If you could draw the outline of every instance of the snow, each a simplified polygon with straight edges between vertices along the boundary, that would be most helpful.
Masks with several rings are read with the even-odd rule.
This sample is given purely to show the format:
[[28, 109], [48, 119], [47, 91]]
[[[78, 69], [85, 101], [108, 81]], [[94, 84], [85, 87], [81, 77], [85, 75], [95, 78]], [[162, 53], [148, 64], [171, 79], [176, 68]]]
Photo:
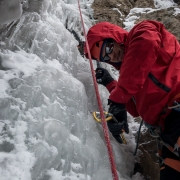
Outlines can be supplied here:
[[135, 8], [131, 9], [129, 13], [126, 17], [124, 22], [123, 23], [125, 26], [124, 30], [125, 29], [128, 31], [130, 31], [135, 24], [136, 20], [137, 20], [140, 18], [136, 15], [138, 14], [149, 13], [155, 11], [157, 11], [157, 9], [147, 8]]
[[174, 8], [175, 12], [173, 15], [177, 16], [180, 12], [180, 8]]
[[[76, 31], [81, 39], [85, 39], [82, 35], [82, 28], [77, 3], [73, 0], [55, 0], [43, 1], [42, 13], [31, 12], [22, 14], [22, 7], [19, 0], [2, 0], [0, 3], [0, 24], [10, 23], [15, 20], [19, 19], [18, 24], [11, 35], [5, 40], [0, 42], [1, 47], [0, 52], [0, 142], [0, 174], [1, 180], [46, 180], [112, 180], [109, 161], [101, 124], [97, 124], [92, 117], [91, 112], [99, 109], [98, 108], [88, 60], [81, 57], [77, 49], [77, 41], [67, 29], [72, 29]], [[120, 145], [110, 136], [116, 163], [118, 175], [121, 180], [140, 180], [144, 178], [138, 173], [133, 176], [135, 142], [134, 132], [138, 130], [139, 126], [129, 114], [128, 119], [130, 129], [130, 133], [125, 135], [128, 145]], [[152, 8], [137, 8], [132, 10], [127, 18], [125, 23], [128, 29], [132, 28], [138, 16], [131, 16], [135, 10], [143, 13], [152, 11]], [[81, 4], [85, 26], [87, 31], [92, 25], [87, 10]], [[99, 86], [103, 106], [107, 111], [107, 99], [109, 94], [105, 88]], [[173, 5], [172, 1], [164, 1], [163, 4], [167, 6]], [[162, 1], [156, 1], [158, 8], [162, 7]], [[108, 66], [105, 66], [113, 73], [112, 69]], [[117, 76], [117, 72], [112, 75], [117, 77]], [[91, 4], [93, 0], [87, 2]]]
[[119, 16], [123, 16], [123, 15], [119, 10], [118, 8], [113, 8], [111, 9], [116, 11], [121, 15]]
[[[8, 83], [6, 83], [8, 82], [3, 79], [0, 79], [1, 88], [0, 91], [0, 98], [8, 97], [7, 96], [6, 91], [9, 87]], [[2, 74], [3, 74], [3, 73], [2, 72]]]
[[171, 7], [176, 5], [176, 2], [175, 4], [173, 0], [154, 0], [154, 4], [156, 8], [159, 8], [163, 9]]
[[[11, 71], [15, 71], [13, 72], [19, 75], [22, 74], [22, 77], [27, 77], [35, 73], [37, 68], [43, 65], [43, 63], [41, 59], [37, 56], [34, 54], [27, 53], [24, 51], [23, 50], [14, 52], [7, 50], [6, 52], [2, 53], [0, 53], [1, 58], [2, 56], [2, 60], [1, 64], [2, 66], [8, 68], [6, 69], [11, 69]], [[7, 79], [8, 81], [8, 76]], [[12, 76], [11, 77], [12, 79]]]
[[138, 14], [142, 14], [147, 13], [147, 14], [149, 13], [163, 9], [165, 9], [171, 7], [175, 7], [174, 10], [175, 11], [173, 15], [175, 15], [176, 16], [179, 12], [180, 14], [180, 9], [176, 7], [178, 5], [172, 0], [154, 0], [154, 4], [156, 8], [155, 9], [149, 8], [135, 8], [131, 9], [129, 13], [126, 17], [124, 22], [123, 23], [125, 26], [125, 28], [123, 28], [129, 32], [132, 29], [135, 24], [136, 20], [140, 19], [139, 18]]

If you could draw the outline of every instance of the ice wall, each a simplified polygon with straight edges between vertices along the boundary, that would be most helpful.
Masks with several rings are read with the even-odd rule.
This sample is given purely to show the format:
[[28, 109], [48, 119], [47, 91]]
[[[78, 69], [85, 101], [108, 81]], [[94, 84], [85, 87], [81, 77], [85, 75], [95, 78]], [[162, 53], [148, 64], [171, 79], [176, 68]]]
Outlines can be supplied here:
[[[102, 132], [102, 128], [99, 124], [95, 123], [91, 115], [91, 111], [97, 110], [97, 104], [88, 61], [82, 58], [77, 49], [78, 43], [68, 29], [74, 29], [82, 39], [82, 31], [78, 8], [74, 1], [51, 0], [37, 1], [42, 3], [41, 9], [33, 9], [35, 1], [29, 1], [29, 10], [25, 11], [19, 21], [12, 26], [8, 36], [4, 37], [0, 43], [0, 107], [0, 168], [1, 180], [11, 179], [16, 180], [77, 180], [107, 180], [112, 179], [110, 170], [108, 157]], [[115, 153], [118, 172], [121, 179], [129, 179], [133, 169], [133, 164], [132, 147], [125, 146], [121, 146], [112, 140], [113, 146]], [[87, 30], [91, 25], [87, 14], [86, 9], [82, 7], [84, 20]], [[104, 107], [106, 107], [108, 92], [101, 87]], [[129, 136], [127, 140], [131, 141]]]

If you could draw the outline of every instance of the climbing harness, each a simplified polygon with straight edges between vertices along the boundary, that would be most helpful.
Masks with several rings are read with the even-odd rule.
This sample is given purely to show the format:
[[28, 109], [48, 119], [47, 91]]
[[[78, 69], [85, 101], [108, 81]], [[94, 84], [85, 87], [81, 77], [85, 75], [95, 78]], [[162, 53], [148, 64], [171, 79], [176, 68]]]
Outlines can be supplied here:
[[[144, 122], [144, 124], [148, 129], [149, 132], [152, 137], [156, 138], [157, 147], [158, 151], [159, 164], [161, 168], [160, 169], [160, 170], [164, 168], [162, 165], [164, 164], [174, 169], [179, 172], [180, 172], [180, 160], [176, 160], [180, 158], [180, 137], [178, 138], [177, 143], [174, 144], [174, 147], [171, 146], [163, 141], [161, 137], [161, 133], [162, 129], [161, 127], [157, 127], [149, 125], [142, 120], [140, 125], [138, 133], [138, 137], [136, 145], [136, 149], [135, 150], [134, 155], [136, 155], [138, 146], [140, 131], [141, 127], [143, 123]], [[165, 113], [169, 112], [173, 109], [177, 111], [180, 111], [180, 103], [179, 103], [176, 101], [180, 99], [180, 93], [179, 93], [169, 101], [165, 109], [164, 110]], [[167, 158], [163, 159], [162, 154], [162, 146], [164, 146], [170, 151], [177, 157], [177, 159]], [[165, 115], [164, 113], [162, 116]]]
[[174, 146], [174, 147], [171, 146], [163, 141], [160, 135], [161, 133], [161, 128], [159, 127], [155, 127], [145, 123], [145, 125], [148, 129], [148, 132], [149, 130], [151, 136], [155, 138], [156, 138], [157, 147], [158, 151], [159, 165], [162, 166], [163, 164], [167, 165], [172, 168], [178, 171], [179, 173], [180, 171], [180, 160], [179, 160], [168, 158], [163, 159], [162, 154], [162, 147], [163, 145], [175, 155], [176, 155], [176, 157], [180, 158], [180, 136], [177, 141], [177, 142]]
[[177, 111], [180, 111], [180, 104], [178, 102], [174, 101], [174, 105], [172, 106], [167, 107], [167, 109], [173, 109]]
[[88, 43], [87, 42], [86, 32], [85, 30], [84, 23], [80, 6], [80, 4], [79, 0], [76, 1], [78, 1], [78, 5], [81, 19], [82, 26], [83, 28], [83, 32], [85, 37], [86, 47], [87, 45], [88, 56], [90, 64], [91, 71], [94, 85], [95, 90], [96, 94], [96, 96], [99, 108], [101, 118], [102, 122], [101, 124], [102, 124], [105, 140], [108, 153], [108, 155], [110, 163], [111, 169], [113, 180], [118, 180], [118, 175], [116, 170], [116, 166], [113, 154], [112, 147], [110, 143], [110, 139], [108, 131], [108, 128], [105, 119], [102, 106], [102, 102], [101, 101], [99, 92], [98, 87], [95, 76], [95, 74], [94, 70], [91, 56]]
[[[172, 99], [171, 98], [167, 105], [165, 109], [163, 110], [162, 114], [168, 113], [167, 112], [168, 109], [169, 111], [173, 109], [177, 111], [180, 111], [180, 103], [177, 102], [177, 99], [180, 99], [180, 93], [176, 94]], [[144, 123], [145, 125], [148, 129], [151, 136], [160, 140], [161, 141], [162, 141], [159, 134], [160, 134], [161, 129], [159, 128], [161, 127], [155, 127], [150, 125], [146, 123]], [[136, 150], [135, 150], [134, 154], [135, 156], [137, 151], [139, 139], [140, 134], [140, 130], [142, 125], [144, 121], [142, 119], [138, 132], [138, 137], [136, 145]], [[168, 148], [172, 149], [174, 148], [171, 148], [170, 147], [169, 145], [163, 142], [164, 145], [167, 145], [165, 146], [170, 148]], [[135, 100], [133, 98], [134, 103], [136, 104]], [[180, 146], [180, 141], [179, 143], [179, 148]], [[175, 153], [176, 155], [178, 154], [176, 153]]]
[[[109, 113], [105, 111], [104, 110], [105, 120], [105, 121], [114, 120], [112, 121], [118, 122], [117, 119], [112, 115], [114, 114]], [[101, 123], [101, 119], [99, 118], [100, 112], [98, 112], [94, 111], [92, 114], [95, 121], [99, 123]], [[124, 134], [124, 130], [121, 134], [118, 135], [121, 137], [123, 144], [127, 144], [127, 142], [125, 138], [123, 132]]]
[[[162, 154], [162, 145], [166, 146], [170, 151], [178, 157], [180, 158], [180, 136], [177, 141], [177, 142], [173, 147], [163, 141], [160, 136], [161, 129], [159, 127], [155, 127], [150, 125], [146, 123], [144, 123], [146, 127], [147, 127], [150, 134], [153, 138], [156, 138], [157, 147], [158, 153], [157, 155], [159, 160], [160, 170], [163, 169], [163, 164], [167, 165], [172, 168], [179, 172], [180, 172], [180, 161], [175, 159], [167, 158], [163, 159]], [[142, 120], [139, 128], [137, 141], [136, 144], [136, 148], [134, 154], [134, 156], [136, 156], [139, 140], [140, 130], [142, 125], [144, 121]]]
[[164, 114], [164, 115], [168, 112], [169, 112], [173, 109], [177, 111], [180, 111], [180, 103], [176, 101], [179, 100], [180, 102], [180, 93], [179, 93], [177, 94], [171, 99], [169, 101], [167, 104], [167, 106], [163, 109], [162, 114]]

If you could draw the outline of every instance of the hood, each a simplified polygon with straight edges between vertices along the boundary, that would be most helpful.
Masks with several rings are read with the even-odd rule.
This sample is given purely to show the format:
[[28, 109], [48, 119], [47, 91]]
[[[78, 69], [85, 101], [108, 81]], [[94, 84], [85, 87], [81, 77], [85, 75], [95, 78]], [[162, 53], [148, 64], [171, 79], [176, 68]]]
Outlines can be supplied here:
[[[94, 44], [95, 43], [99, 41], [103, 41], [104, 39], [111, 38], [113, 39], [120, 44], [125, 44], [126, 39], [129, 33], [120, 27], [114, 24], [112, 24], [108, 22], [101, 22], [95, 25], [90, 28], [87, 34], [87, 39], [89, 46], [90, 51], [91, 49]], [[88, 57], [88, 56], [86, 44], [85, 43], [84, 52], [87, 59]], [[116, 69], [120, 69], [114, 64], [110, 63], [109, 64], [113, 65]]]

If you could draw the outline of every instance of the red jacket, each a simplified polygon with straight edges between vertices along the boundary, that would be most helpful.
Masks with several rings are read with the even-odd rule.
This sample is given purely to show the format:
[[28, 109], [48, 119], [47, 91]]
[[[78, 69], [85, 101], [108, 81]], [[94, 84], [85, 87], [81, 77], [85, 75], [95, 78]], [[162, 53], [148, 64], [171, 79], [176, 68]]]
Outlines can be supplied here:
[[[173, 35], [164, 28], [163, 24], [155, 21], [143, 21], [135, 26], [129, 33], [117, 26], [106, 22], [103, 22], [97, 24], [95, 29], [91, 28], [88, 33], [88, 40], [90, 49], [95, 42], [108, 38], [113, 38], [119, 43], [123, 43], [125, 46], [125, 53], [120, 70], [120, 76], [118, 82], [114, 81], [106, 86], [110, 93], [110, 99], [115, 102], [121, 103], [125, 103], [127, 108], [128, 112], [134, 116], [140, 115], [148, 124], [155, 125], [159, 124], [163, 126], [163, 121], [167, 114], [167, 112], [163, 117], [162, 114], [163, 110], [165, 109], [169, 101], [180, 92], [180, 47], [179, 43]], [[84, 53], [87, 53], [86, 48]]]

